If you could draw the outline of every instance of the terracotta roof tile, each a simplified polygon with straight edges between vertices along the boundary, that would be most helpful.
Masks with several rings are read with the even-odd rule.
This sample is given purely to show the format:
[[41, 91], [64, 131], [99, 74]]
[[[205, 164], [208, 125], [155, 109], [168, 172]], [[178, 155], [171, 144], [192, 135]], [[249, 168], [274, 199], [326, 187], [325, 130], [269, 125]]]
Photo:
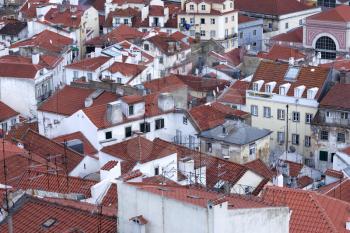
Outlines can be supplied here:
[[255, 21], [258, 19], [251, 17], [241, 14], [239, 14], [238, 17], [238, 24], [239, 24], [250, 22]]
[[[84, 211], [80, 209], [66, 206], [36, 198], [26, 196], [21, 199], [19, 208], [15, 209], [12, 215], [13, 229], [14, 232], [24, 232], [28, 233], [47, 232], [53, 233], [56, 232], [76, 232], [95, 233], [100, 225], [101, 227], [99, 231], [102, 233], [106, 233], [115, 231], [117, 223], [115, 218], [93, 213], [89, 211]], [[50, 219], [54, 219], [55, 221], [53, 225], [45, 229], [43, 223]], [[7, 232], [8, 225], [5, 220], [0, 226], [0, 232]]]
[[10, 107], [1, 101], [0, 102], [0, 122], [2, 122], [8, 119], [16, 116], [20, 114], [14, 110]]
[[71, 38], [66, 37], [54, 32], [47, 30], [42, 31], [44, 32], [39, 33], [28, 39], [17, 42], [11, 45], [11, 48], [26, 47], [34, 47], [46, 50], [51, 52], [60, 53], [64, 51], [69, 46], [74, 42]]
[[[113, 19], [113, 18], [118, 17], [130, 17], [132, 18], [132, 22], [134, 20], [132, 17], [135, 17], [142, 13], [138, 10], [134, 8], [129, 7], [125, 9], [119, 8], [118, 8], [113, 11], [109, 12], [108, 16], [107, 16], [106, 20], [103, 25], [106, 27], [112, 27]], [[121, 26], [124, 24], [120, 25]], [[118, 28], [119, 30], [119, 27]]]
[[145, 69], [146, 69], [146, 66], [134, 64], [124, 63], [119, 62], [115, 62], [107, 69], [112, 73], [116, 73], [118, 72], [128, 77], [134, 77], [138, 75]]
[[17, 20], [10, 20], [8, 21], [7, 21], [6, 25], [0, 29], [0, 35], [3, 35], [16, 36], [24, 29], [27, 27], [27, 23], [26, 22], [22, 22]]
[[260, 52], [257, 56], [264, 59], [268, 59], [274, 61], [278, 61], [280, 60], [287, 61], [290, 59], [289, 58], [293, 57], [295, 60], [304, 59], [306, 58], [306, 55], [301, 52], [297, 49], [276, 45], [275, 45], [266, 53]]
[[261, 1], [261, 0], [257, 2], [256, 0], [238, 0], [236, 1], [235, 2], [235, 8], [239, 9], [240, 11], [254, 13], [264, 14], [268, 15], [277, 16], [283, 15], [306, 10], [310, 9], [311, 7], [304, 4], [298, 1], [294, 0], [265, 0]]
[[314, 180], [311, 177], [307, 176], [303, 176], [299, 178], [298, 177], [297, 184], [298, 182], [298, 187], [302, 189], [303, 188], [304, 188], [309, 185], [313, 184]]
[[294, 177], [298, 177], [303, 167], [303, 165], [299, 163], [297, 163], [290, 161], [285, 160], [284, 162], [288, 165], [289, 175], [289, 176]]
[[118, 164], [118, 161], [111, 160], [109, 161], [105, 164], [102, 166], [100, 170], [109, 171], [113, 168]]
[[28, 130], [22, 139], [24, 143], [25, 148], [33, 153], [35, 153], [51, 162], [57, 163], [59, 167], [63, 168], [67, 168], [67, 172], [70, 172], [82, 161], [84, 156], [66, 147], [61, 144], [47, 138], [31, 130]]
[[85, 10], [81, 9], [83, 8], [79, 6], [75, 7], [77, 8], [75, 12], [71, 12], [70, 7], [63, 11], [60, 11], [59, 7], [54, 7], [49, 10], [44, 17], [45, 20], [51, 24], [56, 25], [60, 25], [64, 27], [73, 28], [77, 28], [79, 27], [81, 22], [81, 18], [83, 15]]
[[[172, 55], [178, 53], [182, 51], [189, 50], [190, 48], [190, 46], [186, 44], [182, 41], [180, 40], [176, 40], [178, 39], [170, 36], [171, 35], [161, 33], [161, 34], [156, 35], [149, 38], [147, 40], [153, 44], [166, 55]], [[180, 48], [181, 49], [177, 50], [175, 45], [174, 44], [174, 49], [173, 51], [169, 50], [170, 45], [168, 44], [170, 43], [179, 43]]]
[[80, 132], [75, 132], [70, 134], [62, 135], [52, 139], [55, 141], [62, 144], [66, 141], [76, 140], [77, 139], [83, 142], [83, 146], [84, 154], [87, 155], [95, 157], [94, 155], [98, 152], [85, 136], [79, 131]]
[[32, 64], [32, 60], [30, 58], [14, 55], [8, 55], [6, 56], [0, 57], [0, 78], [3, 77], [10, 77], [19, 78], [34, 79], [39, 71], [43, 68], [40, 64], [36, 65]]
[[315, 192], [298, 190], [295, 189], [283, 188], [268, 186], [262, 196], [264, 201], [272, 204], [281, 205], [287, 205], [291, 210], [291, 215], [289, 233], [336, 233], [340, 232], [345, 233], [346, 232], [345, 224], [348, 220], [349, 216], [348, 211], [350, 207], [350, 204]]
[[[95, 89], [88, 89], [69, 86], [65, 86], [64, 88], [58, 91], [45, 101], [42, 104], [38, 109], [39, 111], [56, 113], [62, 115], [69, 116], [81, 109], [85, 109], [85, 102], [86, 98], [96, 91]], [[96, 106], [102, 104], [108, 103], [117, 100], [118, 96], [114, 93], [105, 91], [95, 98], [94, 97], [92, 106]]]
[[323, 88], [327, 80], [330, 70], [329, 68], [313, 67], [310, 66], [306, 67], [301, 67], [295, 81], [291, 82], [285, 80], [285, 76], [289, 68], [289, 64], [284, 64], [269, 62], [262, 61], [256, 71], [253, 77], [250, 87], [252, 88], [252, 83], [259, 80], [263, 80], [265, 84], [271, 82], [276, 82], [276, 86], [272, 93], [278, 93], [279, 86], [283, 84], [290, 83], [291, 85], [288, 91], [287, 96], [294, 96], [294, 88], [302, 85], [306, 86], [302, 96], [306, 99], [307, 93], [307, 89], [314, 88], [314, 87], [319, 88], [315, 98], [318, 99]]
[[342, 179], [344, 176], [343, 172], [334, 170], [332, 169], [327, 169], [324, 174], [327, 176], [333, 177], [335, 178]]
[[320, 104], [321, 109], [322, 108], [327, 108], [340, 109], [348, 111], [350, 110], [350, 84], [337, 84], [331, 88], [322, 100]]
[[280, 34], [275, 36], [270, 39], [273, 41], [277, 41], [290, 42], [299, 43], [303, 43], [303, 27], [300, 27], [293, 29], [285, 33]]
[[262, 176], [265, 178], [267, 178], [271, 181], [274, 175], [270, 168], [261, 160], [260, 159], [256, 159], [256, 160], [251, 161], [245, 164], [244, 165], [249, 168], [249, 169]]
[[308, 17], [306, 20], [313, 19], [311, 20], [329, 21], [348, 22], [350, 22], [350, 6], [346, 5], [341, 5], [334, 8], [330, 8], [324, 11], [314, 15]]
[[104, 64], [108, 62], [111, 58], [109, 57], [104, 56], [100, 56], [98, 57], [90, 58], [86, 58], [84, 59], [73, 63], [65, 66], [66, 69], [73, 69], [90, 71], [94, 71], [99, 68]]
[[164, 16], [164, 7], [162, 6], [154, 5], [150, 5], [149, 8], [149, 16]]
[[158, 176], [146, 177], [142, 178], [142, 183], [148, 184], [165, 185], [170, 185], [174, 186], [179, 185], [174, 181], [162, 175], [156, 175]]
[[218, 99], [219, 103], [220, 102], [235, 104], [245, 105], [246, 101], [245, 95], [246, 97], [246, 91], [249, 87], [250, 83], [248, 82], [237, 80], [237, 81], [233, 83], [230, 87], [226, 89], [223, 93]]
[[133, 104], [141, 102], [144, 102], [145, 99], [144, 96], [134, 95], [127, 95], [129, 96], [125, 96], [121, 97], [121, 100], [126, 103], [129, 104]]
[[346, 178], [329, 184], [324, 186], [322, 186], [318, 189], [317, 190], [318, 192], [331, 197], [350, 203], [350, 182], [349, 178]]

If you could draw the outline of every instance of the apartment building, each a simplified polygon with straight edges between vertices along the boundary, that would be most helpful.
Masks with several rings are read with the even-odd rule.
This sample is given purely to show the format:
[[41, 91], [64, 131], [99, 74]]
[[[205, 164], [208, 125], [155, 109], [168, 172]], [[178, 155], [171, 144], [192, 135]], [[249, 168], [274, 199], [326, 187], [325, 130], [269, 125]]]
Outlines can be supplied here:
[[[252, 126], [269, 129], [273, 132], [271, 136], [271, 152], [279, 154], [285, 150], [286, 142], [290, 152], [296, 152], [308, 158], [312, 158], [313, 152], [311, 145], [311, 135], [312, 137], [311, 123], [313, 118], [317, 112], [320, 100], [324, 95], [331, 80], [330, 69], [327, 68], [304, 66], [305, 67], [262, 61], [253, 77], [250, 87], [246, 93], [246, 101], [247, 111], [250, 110], [252, 117]], [[288, 135], [286, 134], [287, 128], [288, 121]], [[308, 160], [306, 161], [312, 163], [312, 161]]]
[[192, 37], [198, 36], [202, 40], [208, 40], [213, 39], [223, 46], [227, 51], [237, 47], [238, 17], [238, 11], [235, 9], [234, 2], [230, 0], [206, 1], [198, 1], [194, 0], [188, 1], [183, 0], [181, 3], [182, 10], [178, 15], [178, 23], [180, 31], [186, 33]]

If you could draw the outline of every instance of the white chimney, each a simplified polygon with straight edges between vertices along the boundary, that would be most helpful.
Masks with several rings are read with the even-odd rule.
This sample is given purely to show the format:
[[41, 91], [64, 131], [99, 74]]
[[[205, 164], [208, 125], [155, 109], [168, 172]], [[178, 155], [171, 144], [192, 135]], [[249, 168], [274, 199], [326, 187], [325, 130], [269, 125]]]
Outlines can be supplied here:
[[294, 66], [295, 62], [295, 61], [294, 57], [290, 57], [289, 60], [289, 65]]
[[116, 102], [107, 104], [107, 119], [110, 123], [115, 124], [123, 121], [123, 115], [121, 103], [114, 103]]
[[91, 107], [93, 103], [93, 99], [91, 97], [88, 97], [85, 99], [84, 106], [85, 104], [85, 108]]
[[277, 181], [277, 186], [279, 187], [283, 187], [283, 176], [284, 175], [280, 174], [276, 177]]
[[174, 109], [175, 107], [175, 102], [173, 96], [169, 93], [160, 93], [158, 97], [158, 108], [165, 112], [165, 111], [169, 111]]
[[95, 47], [95, 56], [93, 57], [97, 57], [101, 56], [102, 48], [98, 47]]
[[39, 64], [40, 58], [40, 54], [38, 53], [33, 53], [32, 56], [32, 64], [36, 64], [34, 65]]
[[346, 230], [350, 230], [350, 219], [347, 219], [346, 224]]

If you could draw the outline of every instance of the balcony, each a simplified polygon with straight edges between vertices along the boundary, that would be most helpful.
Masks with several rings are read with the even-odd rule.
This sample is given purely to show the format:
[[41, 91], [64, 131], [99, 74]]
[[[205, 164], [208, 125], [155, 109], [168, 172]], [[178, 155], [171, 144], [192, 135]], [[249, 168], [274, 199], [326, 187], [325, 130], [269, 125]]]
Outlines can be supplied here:
[[274, 94], [273, 93], [259, 92], [251, 90], [247, 90], [246, 94], [247, 92], [247, 96], [248, 95], [252, 97], [270, 98], [272, 98]]
[[[350, 119], [345, 119], [338, 117], [327, 117], [325, 113], [326, 112], [320, 112], [319, 110], [312, 121], [312, 125], [321, 126], [337, 127], [341, 128], [345, 128], [350, 129]], [[349, 115], [350, 117], [350, 112]]]

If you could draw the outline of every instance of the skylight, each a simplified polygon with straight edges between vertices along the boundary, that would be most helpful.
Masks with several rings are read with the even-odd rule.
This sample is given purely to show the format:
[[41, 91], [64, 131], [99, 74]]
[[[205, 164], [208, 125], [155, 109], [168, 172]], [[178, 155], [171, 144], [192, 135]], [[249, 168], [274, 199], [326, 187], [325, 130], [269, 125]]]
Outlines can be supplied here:
[[297, 78], [300, 71], [300, 67], [289, 67], [289, 68], [285, 75], [284, 79], [287, 81], [296, 81]]
[[57, 221], [57, 220], [53, 218], [50, 218], [46, 220], [42, 225], [43, 227], [48, 228], [52, 227]]

